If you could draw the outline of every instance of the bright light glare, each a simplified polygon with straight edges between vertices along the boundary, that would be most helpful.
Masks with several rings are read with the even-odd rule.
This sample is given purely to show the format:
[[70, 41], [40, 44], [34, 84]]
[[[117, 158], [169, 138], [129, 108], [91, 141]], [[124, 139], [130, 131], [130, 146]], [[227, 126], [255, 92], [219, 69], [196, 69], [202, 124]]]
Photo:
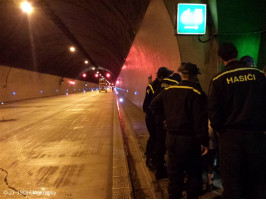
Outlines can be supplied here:
[[95, 67], [92, 67], [92, 70], [95, 70]]
[[75, 52], [76, 48], [75, 50], [75, 47], [72, 46], [68, 49], [72, 52]]
[[25, 1], [21, 3], [21, 8], [23, 11], [24, 12], [28, 14], [30, 14], [33, 10], [33, 9], [30, 3], [26, 1]]
[[88, 64], [88, 60], [85, 60], [84, 63], [87, 64]]
[[75, 85], [75, 81], [69, 81], [70, 86], [71, 85]]
[[123, 98], [119, 98], [119, 102], [123, 102]]
[[2, 106], [4, 103], [5, 102], [1, 102]]

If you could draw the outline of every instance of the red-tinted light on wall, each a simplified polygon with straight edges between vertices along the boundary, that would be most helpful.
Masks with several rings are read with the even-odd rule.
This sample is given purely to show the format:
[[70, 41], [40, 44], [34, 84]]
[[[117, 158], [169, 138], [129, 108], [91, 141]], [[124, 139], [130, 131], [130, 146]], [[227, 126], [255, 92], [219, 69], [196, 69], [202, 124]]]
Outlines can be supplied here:
[[86, 72], [85, 74], [84, 72], [82, 75], [83, 78], [86, 78], [87, 76]]
[[75, 85], [75, 81], [69, 81], [70, 86], [71, 85]]
[[106, 76], [108, 78], [111, 76], [110, 73], [107, 73]]
[[95, 77], [98, 78], [99, 76], [98, 72], [97, 74], [96, 72]]

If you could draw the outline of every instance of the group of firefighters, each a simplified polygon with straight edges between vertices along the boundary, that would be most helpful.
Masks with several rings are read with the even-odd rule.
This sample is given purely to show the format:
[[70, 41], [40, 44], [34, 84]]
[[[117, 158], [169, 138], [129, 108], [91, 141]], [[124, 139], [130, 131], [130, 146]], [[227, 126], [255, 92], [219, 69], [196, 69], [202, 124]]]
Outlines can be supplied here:
[[[218, 59], [226, 68], [211, 80], [208, 97], [203, 91], [197, 77], [201, 73], [196, 65], [189, 62], [182, 62], [177, 74], [165, 67], [159, 68], [156, 79], [147, 86], [143, 109], [146, 114], [146, 124], [150, 135], [146, 147], [146, 166], [155, 171], [156, 180], [168, 177], [168, 190], [169, 198], [183, 198], [184, 189], [188, 198], [199, 198], [202, 193], [203, 156], [207, 157], [209, 168], [212, 169], [216, 151], [212, 151], [209, 145], [215, 143], [214, 135], [219, 137], [219, 158], [223, 187], [223, 198], [265, 198], [265, 180], [266, 148], [265, 144], [266, 118], [266, 79], [263, 72], [243, 60], [238, 60], [238, 51], [232, 43], [224, 43], [219, 46], [218, 53]], [[213, 187], [213, 174], [211, 171], [206, 186]], [[167, 164], [164, 158], [167, 151]]]

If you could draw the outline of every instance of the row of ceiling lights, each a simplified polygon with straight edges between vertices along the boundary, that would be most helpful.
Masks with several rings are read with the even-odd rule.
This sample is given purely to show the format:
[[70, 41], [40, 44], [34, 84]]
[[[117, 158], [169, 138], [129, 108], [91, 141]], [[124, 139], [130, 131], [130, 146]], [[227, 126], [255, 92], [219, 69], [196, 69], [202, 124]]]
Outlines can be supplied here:
[[[74, 53], [76, 50], [77, 49], [73, 46], [70, 46], [69, 49], [70, 52]], [[88, 60], [84, 60], [84, 63], [87, 64], [90, 62]], [[93, 70], [96, 68], [92, 67], [95, 68]]]
[[[29, 2], [25, 0], [25, 2], [24, 0], [21, 4], [21, 8], [23, 11], [24, 12], [28, 14], [31, 14], [33, 12], [33, 8]], [[69, 49], [70, 52], [72, 53], [76, 52], [76, 48], [74, 46], [70, 46]], [[84, 64], [87, 64], [85, 65], [89, 64], [89, 62], [86, 58], [86, 60], [84, 60]], [[110, 75], [108, 72], [106, 76], [107, 76], [108, 79], [110, 76]], [[95, 67], [92, 67], [92, 70], [95, 70]], [[83, 73], [83, 78], [87, 77], [86, 76], [85, 77]], [[109, 83], [110, 84], [108, 80], [104, 79]], [[98, 76], [96, 75], [94, 76], [98, 78]], [[104, 77], [101, 75], [100, 73], [101, 77]], [[97, 74], [99, 73], [98, 71]]]
[[[21, 3], [21, 7], [22, 11], [28, 14], [31, 14], [33, 12], [33, 8], [29, 2], [28, 1], [24, 1]], [[69, 48], [70, 52], [74, 53], [76, 50], [76, 48], [74, 46], [70, 46]], [[90, 62], [87, 60], [85, 60], [84, 63], [87, 64]]]

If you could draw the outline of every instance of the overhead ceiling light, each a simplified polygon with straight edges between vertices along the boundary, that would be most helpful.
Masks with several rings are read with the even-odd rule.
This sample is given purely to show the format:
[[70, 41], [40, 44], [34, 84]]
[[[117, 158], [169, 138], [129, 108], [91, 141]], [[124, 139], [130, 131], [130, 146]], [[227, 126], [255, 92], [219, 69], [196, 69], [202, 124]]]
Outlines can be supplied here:
[[92, 67], [92, 70], [95, 70], [95, 67]]
[[69, 46], [69, 50], [72, 52], [75, 52], [76, 51], [75, 47], [71, 46], [70, 48]]
[[84, 63], [87, 64], [89, 63], [88, 60], [85, 60]]
[[21, 3], [21, 8], [23, 11], [24, 12], [28, 14], [30, 14], [33, 10], [33, 8], [29, 2], [25, 1]]

